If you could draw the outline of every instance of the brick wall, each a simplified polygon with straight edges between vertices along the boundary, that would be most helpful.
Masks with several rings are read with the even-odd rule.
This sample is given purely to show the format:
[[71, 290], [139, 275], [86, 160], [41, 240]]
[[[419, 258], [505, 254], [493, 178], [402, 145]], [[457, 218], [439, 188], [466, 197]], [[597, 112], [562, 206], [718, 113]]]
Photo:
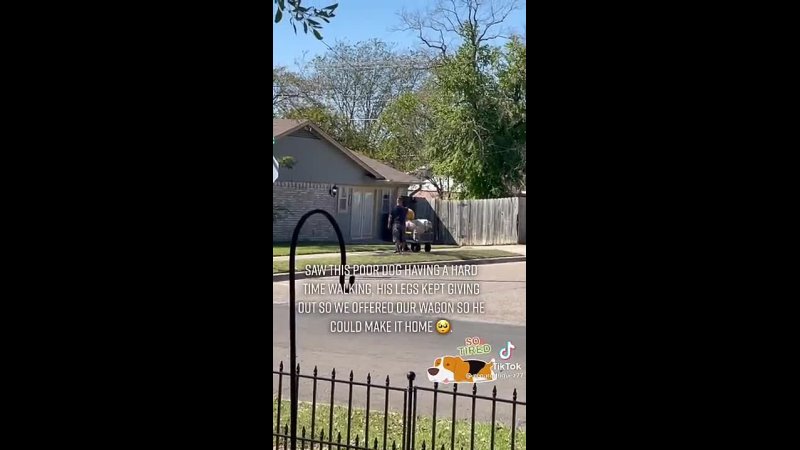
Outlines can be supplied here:
[[[273, 186], [273, 205], [279, 211], [277, 220], [273, 221], [273, 242], [290, 242], [294, 228], [303, 214], [315, 209], [322, 209], [330, 213], [336, 218], [336, 198], [329, 195], [330, 184], [321, 184], [306, 182], [285, 182], [277, 181]], [[315, 215], [307, 220], [300, 233], [300, 241], [337, 241], [335, 231], [327, 219], [321, 215]], [[348, 236], [346, 230], [342, 230], [345, 236]], [[287, 210], [280, 210], [281, 206]]]

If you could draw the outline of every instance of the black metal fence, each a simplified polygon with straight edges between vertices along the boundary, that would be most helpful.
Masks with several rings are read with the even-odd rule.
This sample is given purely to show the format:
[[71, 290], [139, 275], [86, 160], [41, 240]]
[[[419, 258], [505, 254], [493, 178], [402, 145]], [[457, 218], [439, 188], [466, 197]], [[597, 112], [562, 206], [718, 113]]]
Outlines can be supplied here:
[[[319, 376], [316, 366], [310, 375], [301, 374], [299, 364], [296, 369], [298, 379], [311, 380], [312, 388], [310, 405], [304, 402], [310, 409], [310, 423], [298, 426], [296, 448], [306, 450], [322, 449], [331, 450], [417, 450], [452, 450], [468, 448], [472, 450], [525, 449], [525, 440], [519, 440], [517, 421], [519, 407], [525, 407], [527, 402], [517, 401], [517, 392], [514, 388], [512, 399], [498, 398], [495, 385], [490, 396], [477, 395], [478, 385], [473, 383], [470, 393], [458, 392], [458, 384], [453, 384], [452, 391], [439, 389], [438, 383], [434, 383], [433, 388], [414, 386], [415, 372], [407, 373], [408, 385], [402, 388], [391, 386], [388, 375], [383, 384], [374, 384], [369, 373], [365, 382], [354, 381], [352, 370], [347, 379], [337, 379], [335, 368], [329, 377]], [[278, 377], [277, 403], [272, 406], [275, 417], [275, 427], [272, 434], [275, 449], [290, 449], [290, 428], [292, 417], [282, 421], [282, 403], [286, 401], [282, 396], [284, 378], [290, 378], [290, 372], [285, 372], [282, 361], [278, 370], [272, 373]], [[461, 419], [469, 428], [469, 447], [456, 447], [457, 411], [456, 405], [459, 399], [471, 402], [471, 416], [469, 420]], [[491, 403], [491, 420], [488, 443], [485, 438], [476, 443], [476, 407], [478, 401]], [[353, 386], [364, 387], [366, 392], [366, 411], [362, 414], [365, 421], [363, 428], [353, 432]], [[336, 385], [343, 385], [347, 391], [346, 427], [343, 434], [339, 426], [334, 427], [334, 409], [344, 407], [335, 403]], [[418, 405], [418, 393], [426, 393], [432, 396], [431, 416], [423, 428], [419, 423], [422, 413]], [[508, 427], [498, 423], [496, 415], [498, 404], [511, 406], [511, 423]], [[437, 422], [449, 419], [449, 438], [446, 446], [437, 436]], [[390, 411], [389, 398], [391, 393], [403, 396], [402, 414]], [[442, 397], [449, 399], [453, 403], [448, 415], [440, 421], [437, 408]], [[384, 398], [382, 410], [370, 412], [371, 396], [376, 392], [383, 392]], [[389, 424], [392, 415], [401, 416], [399, 443], [395, 429], [390, 441], [389, 429], [398, 424]], [[502, 446], [496, 445], [496, 431], [501, 430], [507, 433], [510, 427], [510, 438]], [[370, 429], [370, 420], [377, 415], [383, 423], [376, 436]], [[321, 383], [330, 388], [330, 395], [318, 403], [317, 395]], [[317, 419], [321, 414], [327, 421], [327, 427], [322, 426], [317, 430]], [[479, 424], [485, 429], [487, 424]], [[436, 448], [438, 439], [440, 447]]]

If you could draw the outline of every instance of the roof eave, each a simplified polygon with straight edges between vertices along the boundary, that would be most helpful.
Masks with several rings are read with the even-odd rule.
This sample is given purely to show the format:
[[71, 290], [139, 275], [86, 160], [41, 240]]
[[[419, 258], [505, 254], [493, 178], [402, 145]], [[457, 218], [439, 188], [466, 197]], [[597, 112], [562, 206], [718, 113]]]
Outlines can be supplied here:
[[303, 120], [293, 127], [283, 131], [282, 132], [278, 134], [273, 136], [273, 139], [276, 140], [283, 137], [288, 135], [300, 129], [310, 123], [311, 122], [307, 120]]
[[411, 185], [416, 184], [420, 184], [420, 182], [418, 181], [399, 181], [387, 180], [383, 180], [385, 184]]

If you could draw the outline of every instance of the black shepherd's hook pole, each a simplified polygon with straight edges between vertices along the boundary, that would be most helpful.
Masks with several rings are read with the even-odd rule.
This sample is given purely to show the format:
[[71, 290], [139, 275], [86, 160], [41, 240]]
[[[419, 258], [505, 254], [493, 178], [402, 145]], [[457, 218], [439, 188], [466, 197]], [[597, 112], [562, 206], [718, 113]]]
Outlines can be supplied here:
[[[290, 407], [291, 423], [291, 450], [296, 450], [298, 403], [298, 380], [296, 365], [296, 329], [295, 306], [295, 265], [296, 249], [300, 232], [303, 225], [309, 217], [315, 214], [323, 214], [332, 225], [336, 233], [340, 248], [342, 269], [346, 264], [346, 254], [345, 245], [342, 233], [337, 223], [331, 214], [321, 209], [309, 211], [301, 217], [293, 232], [291, 243], [289, 261], [289, 302], [290, 356], [290, 389], [291, 403]], [[344, 269], [342, 270], [339, 279], [341, 287], [346, 293]], [[350, 276], [349, 281], [351, 286], [354, 282], [355, 276]]]

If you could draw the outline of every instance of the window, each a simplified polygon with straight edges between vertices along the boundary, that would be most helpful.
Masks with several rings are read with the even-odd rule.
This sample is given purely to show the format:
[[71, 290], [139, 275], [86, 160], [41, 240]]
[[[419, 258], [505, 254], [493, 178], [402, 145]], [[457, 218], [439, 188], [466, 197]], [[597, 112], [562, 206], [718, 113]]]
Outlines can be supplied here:
[[390, 201], [390, 196], [388, 193], [384, 193], [382, 197], [382, 213], [385, 213], [383, 214], [389, 213], [391, 204]]
[[350, 196], [351, 188], [341, 187], [338, 194], [338, 213], [348, 213], [348, 208]]

